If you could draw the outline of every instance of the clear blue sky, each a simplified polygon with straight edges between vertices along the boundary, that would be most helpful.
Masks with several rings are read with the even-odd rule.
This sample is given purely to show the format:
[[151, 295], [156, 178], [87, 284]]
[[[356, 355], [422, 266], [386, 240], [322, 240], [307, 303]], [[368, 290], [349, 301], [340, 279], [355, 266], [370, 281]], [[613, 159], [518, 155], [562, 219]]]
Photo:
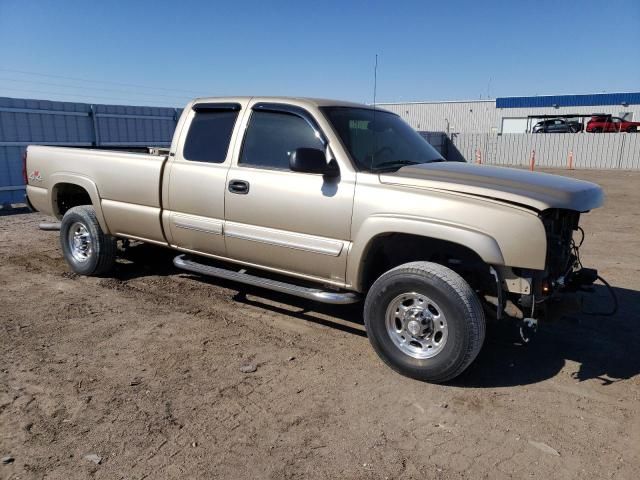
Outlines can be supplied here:
[[377, 101], [455, 100], [503, 96], [628, 91], [640, 91], [640, 0], [560, 1], [348, 1], [186, 1], [0, 0], [0, 96], [73, 100], [89, 102], [180, 106], [195, 95], [294, 95], [327, 97], [372, 102], [374, 56], [379, 55]]

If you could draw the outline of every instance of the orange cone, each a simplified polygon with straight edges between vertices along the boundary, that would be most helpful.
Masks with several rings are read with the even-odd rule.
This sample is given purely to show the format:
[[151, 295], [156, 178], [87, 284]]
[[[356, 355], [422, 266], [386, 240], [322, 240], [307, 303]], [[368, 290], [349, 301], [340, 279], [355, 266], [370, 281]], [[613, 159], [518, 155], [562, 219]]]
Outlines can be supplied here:
[[533, 149], [531, 153], [530, 162], [530, 170], [533, 171], [534, 171], [535, 165], [535, 149]]

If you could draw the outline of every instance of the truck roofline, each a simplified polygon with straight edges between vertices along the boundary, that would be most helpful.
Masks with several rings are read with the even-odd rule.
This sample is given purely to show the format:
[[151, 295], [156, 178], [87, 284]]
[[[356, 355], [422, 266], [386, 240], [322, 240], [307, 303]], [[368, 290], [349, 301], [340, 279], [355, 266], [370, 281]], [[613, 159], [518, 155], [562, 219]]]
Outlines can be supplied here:
[[252, 100], [256, 102], [288, 103], [301, 104], [310, 108], [329, 107], [346, 107], [372, 109], [375, 107], [366, 104], [341, 100], [320, 98], [306, 97], [267, 96], [223, 96], [219, 97], [199, 97], [195, 99], [187, 105], [209, 102], [246, 102]]

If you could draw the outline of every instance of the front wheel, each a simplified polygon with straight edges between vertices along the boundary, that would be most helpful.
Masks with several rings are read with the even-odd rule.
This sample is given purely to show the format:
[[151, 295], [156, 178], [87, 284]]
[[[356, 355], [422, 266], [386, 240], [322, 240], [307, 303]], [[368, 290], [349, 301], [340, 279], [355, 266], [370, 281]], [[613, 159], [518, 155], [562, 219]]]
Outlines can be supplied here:
[[450, 269], [438, 264], [427, 262], [412, 262], [397, 267], [385, 273], [373, 284], [366, 297], [364, 313], [368, 337], [374, 349], [384, 362], [399, 373], [417, 379], [436, 383], [448, 381], [461, 374], [476, 358], [484, 341], [485, 331], [485, 320], [482, 306], [475, 293], [464, 279]]
[[116, 254], [116, 239], [110, 235], [106, 235], [102, 230], [98, 221], [93, 207], [85, 205], [71, 208], [65, 213], [61, 223], [60, 234], [61, 247], [65, 259], [74, 272], [88, 276], [104, 274], [112, 268], [115, 262]]

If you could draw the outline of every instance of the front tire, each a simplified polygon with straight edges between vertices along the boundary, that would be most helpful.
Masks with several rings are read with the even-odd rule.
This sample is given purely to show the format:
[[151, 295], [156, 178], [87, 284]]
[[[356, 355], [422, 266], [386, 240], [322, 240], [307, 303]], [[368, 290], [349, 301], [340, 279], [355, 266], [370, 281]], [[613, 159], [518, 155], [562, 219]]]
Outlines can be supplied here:
[[73, 271], [81, 275], [94, 276], [101, 275], [111, 270], [115, 262], [116, 254], [116, 239], [110, 235], [106, 235], [102, 230], [98, 221], [93, 207], [85, 205], [71, 208], [65, 213], [61, 223], [60, 234], [61, 245], [64, 257]]
[[386, 364], [399, 373], [416, 379], [437, 383], [448, 381], [461, 374], [476, 358], [482, 346], [485, 335], [485, 321], [483, 309], [477, 296], [465, 280], [452, 270], [441, 265], [428, 262], [412, 262], [397, 267], [385, 273], [373, 284], [366, 297], [364, 311], [365, 323], [369, 339], [375, 351]]

